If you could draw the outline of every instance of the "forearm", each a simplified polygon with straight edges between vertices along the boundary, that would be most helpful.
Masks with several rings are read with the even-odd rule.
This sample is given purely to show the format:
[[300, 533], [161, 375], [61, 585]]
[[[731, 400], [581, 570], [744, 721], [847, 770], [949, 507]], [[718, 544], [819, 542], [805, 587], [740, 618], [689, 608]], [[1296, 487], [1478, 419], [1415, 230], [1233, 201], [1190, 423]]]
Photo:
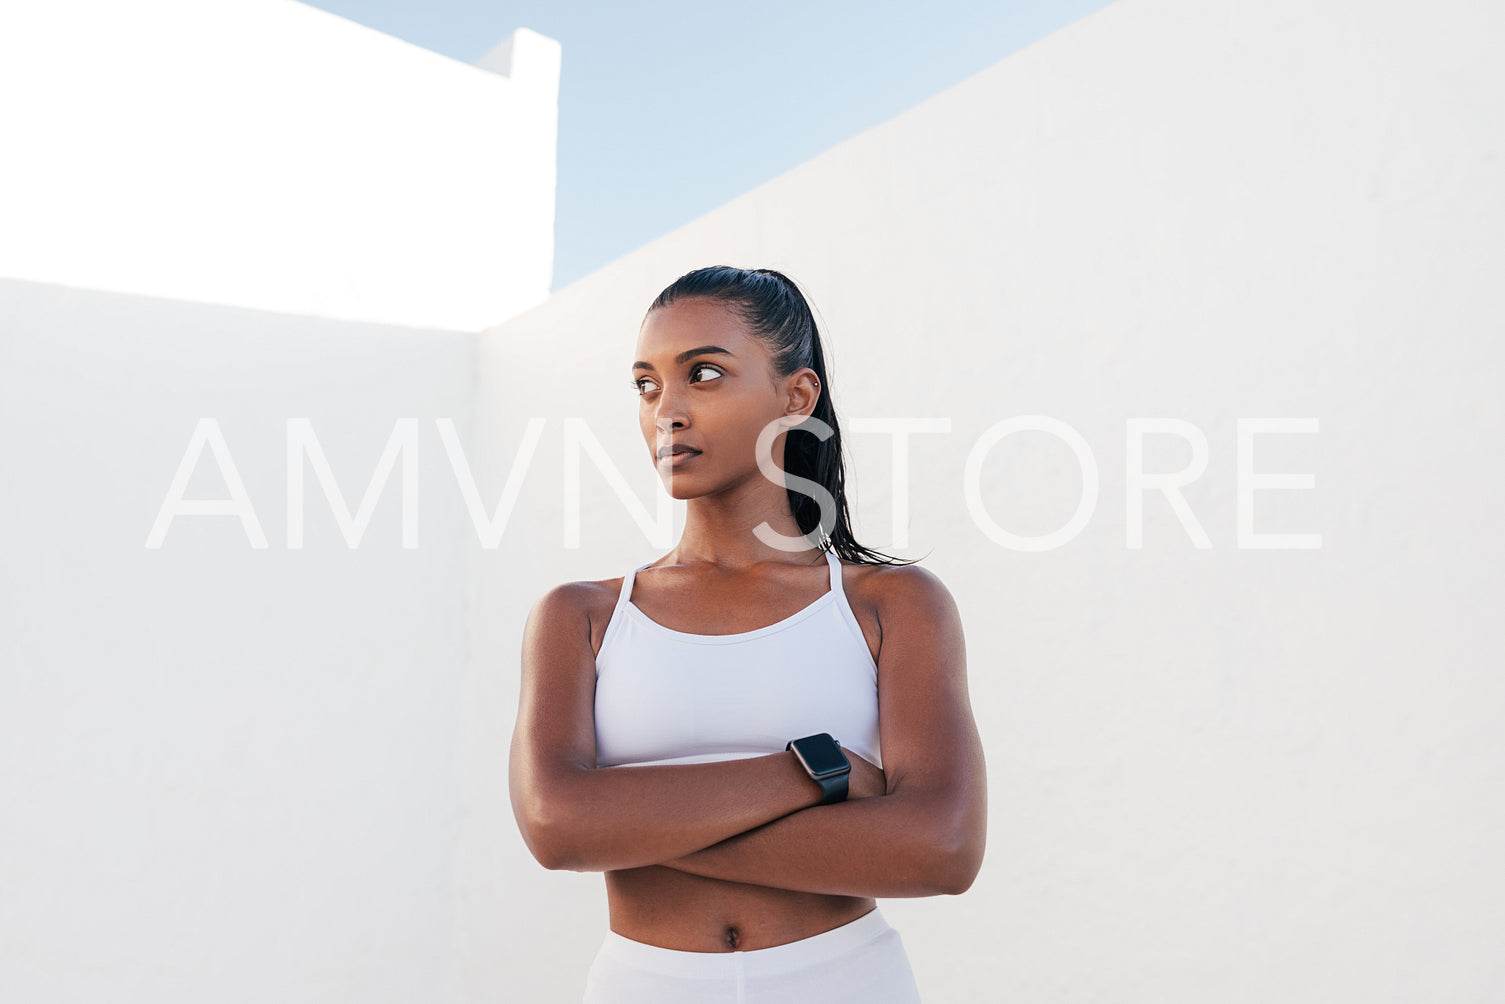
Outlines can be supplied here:
[[638, 867], [682, 856], [820, 802], [820, 792], [790, 751], [753, 757], [703, 763], [569, 768], [550, 777], [547, 783], [531, 786], [540, 795], [529, 811], [529, 847], [546, 867], [582, 871], [603, 871]]
[[899, 789], [890, 794], [827, 805], [813, 805], [691, 853], [656, 863], [706, 877], [832, 895], [896, 898], [950, 894], [969, 883], [958, 876], [963, 869], [955, 830], [936, 800], [919, 791]]

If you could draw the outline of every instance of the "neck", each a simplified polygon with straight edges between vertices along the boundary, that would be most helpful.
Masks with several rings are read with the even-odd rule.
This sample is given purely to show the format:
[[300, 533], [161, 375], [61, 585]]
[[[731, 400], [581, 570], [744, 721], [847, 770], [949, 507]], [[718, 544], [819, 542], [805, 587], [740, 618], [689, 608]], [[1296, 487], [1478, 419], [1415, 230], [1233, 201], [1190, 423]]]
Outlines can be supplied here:
[[[824, 552], [801, 536], [789, 507], [786, 488], [759, 477], [760, 485], [745, 485], [743, 491], [689, 499], [685, 527], [669, 559], [676, 564], [709, 564], [729, 569], [744, 568], [765, 562], [812, 566], [823, 557]], [[770, 536], [771, 543], [760, 538], [757, 529], [761, 524], [765, 537], [771, 532], [791, 539], [782, 541]]]

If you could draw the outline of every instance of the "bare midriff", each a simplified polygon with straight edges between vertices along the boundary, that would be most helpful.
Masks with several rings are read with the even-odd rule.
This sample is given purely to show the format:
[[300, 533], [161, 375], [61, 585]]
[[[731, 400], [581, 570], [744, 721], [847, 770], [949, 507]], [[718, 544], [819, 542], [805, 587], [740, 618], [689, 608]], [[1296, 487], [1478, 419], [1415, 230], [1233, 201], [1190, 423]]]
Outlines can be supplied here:
[[809, 893], [699, 876], [660, 864], [605, 872], [610, 930], [628, 939], [664, 948], [694, 952], [725, 952], [763, 949], [810, 937], [850, 922], [876, 908], [875, 898]]

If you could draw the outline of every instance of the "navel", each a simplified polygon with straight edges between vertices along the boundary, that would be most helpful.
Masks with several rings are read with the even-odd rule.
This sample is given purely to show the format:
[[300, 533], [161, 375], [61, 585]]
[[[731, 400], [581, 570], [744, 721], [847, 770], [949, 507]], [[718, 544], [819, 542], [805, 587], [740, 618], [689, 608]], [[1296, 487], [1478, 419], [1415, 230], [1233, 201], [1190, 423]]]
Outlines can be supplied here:
[[739, 944], [740, 938], [740, 934], [737, 928], [732, 925], [728, 925], [725, 931], [725, 939], [728, 946], [731, 950], [736, 950]]

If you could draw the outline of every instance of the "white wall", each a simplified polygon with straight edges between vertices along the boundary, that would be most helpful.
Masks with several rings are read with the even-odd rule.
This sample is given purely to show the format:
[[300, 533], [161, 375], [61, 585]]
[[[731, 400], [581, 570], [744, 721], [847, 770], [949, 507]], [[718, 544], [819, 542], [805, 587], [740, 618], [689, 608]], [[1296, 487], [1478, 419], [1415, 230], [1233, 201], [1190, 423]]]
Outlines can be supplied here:
[[[538, 303], [550, 283], [558, 43], [519, 28], [472, 68], [297, 3], [100, 3], [0, 7], [0, 526], [7, 528], [0, 582], [0, 994], [4, 1002], [456, 1001], [459, 997], [454, 854], [463, 807], [456, 732], [465, 677], [468, 570], [459, 491], [436, 419], [451, 423], [462, 449], [472, 452], [475, 329]], [[225, 499], [241, 489], [254, 535], [235, 514], [181, 514], [149, 543], [198, 425], [215, 420], [231, 469], [201, 452], [182, 493], [189, 499]], [[337, 499], [329, 502], [313, 461], [304, 458], [304, 543], [290, 544], [288, 422], [307, 419]], [[375, 479], [395, 427], [413, 424], [413, 448]], [[369, 522], [352, 544], [335, 511]], [[404, 471], [414, 474], [415, 496], [403, 500]]]
[[[476, 603], [467, 749], [469, 807], [460, 858], [466, 1000], [576, 1000], [607, 921], [600, 875], [544, 871], [524, 850], [507, 803], [505, 764], [516, 700], [520, 630], [530, 603], [554, 582], [615, 577], [673, 544], [650, 536], [586, 458], [579, 546], [563, 542], [564, 421], [582, 418], [649, 514], [662, 491], [638, 436], [628, 367], [640, 317], [657, 291], [688, 269], [718, 263], [785, 268], [813, 295], [832, 348], [834, 395], [844, 419], [945, 418], [952, 431], [914, 437], [908, 542], [896, 543], [888, 437], [851, 435], [860, 540], [925, 559], [954, 592], [966, 625], [973, 702], [988, 751], [991, 817], [986, 865], [966, 896], [881, 903], [909, 947], [927, 1001], [1493, 1001], [1503, 985], [1501, 834], [1501, 539], [1492, 509], [1500, 487], [1502, 342], [1501, 27], [1497, 4], [1452, 0], [1423, 12], [1407, 4], [1122, 0], [623, 258], [482, 337], [480, 423], [489, 433], [486, 498], [496, 498], [533, 418], [545, 420], [503, 548], [486, 557]], [[1070, 424], [1095, 456], [1101, 486], [1086, 530], [1057, 550], [1024, 554], [995, 544], [969, 510], [963, 490], [968, 453], [997, 421], [1038, 412]], [[1020, 534], [1046, 533], [1068, 520], [1082, 490], [1074, 457], [1060, 442], [1038, 432], [1003, 441], [988, 455], [980, 485], [992, 518]], [[1183, 493], [1210, 546], [1203, 550], [1161, 494], [1144, 492], [1143, 547], [1128, 548], [1126, 423], [1142, 416], [1189, 422], [1206, 437], [1206, 469]], [[1238, 420], [1265, 416], [1316, 420], [1317, 433], [1256, 436], [1253, 471], [1313, 475], [1310, 489], [1255, 492], [1250, 517], [1259, 533], [1320, 533], [1320, 550], [1239, 548]], [[1187, 442], [1157, 434], [1146, 445], [1144, 469], [1177, 472], [1193, 459]]]
[[528, 309], [548, 296], [552, 267], [559, 42], [520, 27], [477, 66], [467, 65], [292, 0], [152, 0], [122, 4], [105, 0], [55, 0], [0, 6], [0, 222], [0, 277], [337, 318], [473, 331]]
[[[449, 418], [471, 452], [474, 335], [303, 317], [0, 280], [0, 433], [6, 470], [0, 516], [6, 534], [0, 588], [0, 1000], [22, 1004], [433, 1002], [458, 1000], [454, 854], [463, 809], [456, 725], [463, 695], [469, 557], [458, 529], [463, 512], [434, 419]], [[304, 545], [289, 546], [287, 422], [308, 419], [345, 508], [358, 512], [397, 421], [416, 418], [418, 437], [406, 465], [416, 476], [416, 548], [403, 547], [402, 462], [370, 494], [369, 525], [351, 548], [309, 460], [305, 460]], [[217, 420], [230, 465], [203, 451], [182, 494], [189, 500], [231, 497], [231, 468], [266, 542], [259, 549], [236, 515], [177, 515], [156, 548], [146, 545], [199, 421]]]

